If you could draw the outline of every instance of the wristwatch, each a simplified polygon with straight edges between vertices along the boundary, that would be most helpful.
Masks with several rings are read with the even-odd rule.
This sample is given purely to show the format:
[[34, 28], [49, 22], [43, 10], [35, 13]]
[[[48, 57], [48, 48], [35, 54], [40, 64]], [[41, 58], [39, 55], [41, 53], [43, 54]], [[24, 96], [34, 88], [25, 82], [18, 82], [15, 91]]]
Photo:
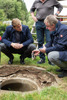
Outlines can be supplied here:
[[55, 15], [58, 16], [57, 12]]

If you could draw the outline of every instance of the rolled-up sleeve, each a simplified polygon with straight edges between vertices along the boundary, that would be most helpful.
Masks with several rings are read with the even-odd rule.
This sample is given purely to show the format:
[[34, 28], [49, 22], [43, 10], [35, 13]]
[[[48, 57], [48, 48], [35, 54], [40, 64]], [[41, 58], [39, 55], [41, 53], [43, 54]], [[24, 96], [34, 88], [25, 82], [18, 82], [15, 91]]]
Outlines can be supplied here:
[[63, 8], [63, 6], [56, 0], [54, 0], [54, 5], [57, 9], [58, 7], [58, 11], [61, 12]]
[[36, 2], [34, 2], [30, 10], [31, 13], [35, 11], [36, 8], [35, 5]]

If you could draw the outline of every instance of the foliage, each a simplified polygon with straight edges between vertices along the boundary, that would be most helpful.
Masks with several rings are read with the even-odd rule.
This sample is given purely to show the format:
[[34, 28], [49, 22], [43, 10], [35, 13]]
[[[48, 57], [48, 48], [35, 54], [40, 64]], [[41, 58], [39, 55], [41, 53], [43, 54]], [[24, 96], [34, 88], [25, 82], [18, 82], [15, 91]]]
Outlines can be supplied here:
[[0, 21], [3, 20], [3, 21], [6, 20], [6, 16], [4, 10], [2, 9], [0, 9]]
[[14, 18], [19, 18], [22, 22], [22, 23], [26, 25], [28, 21], [28, 13], [24, 0], [4, 0], [6, 1], [0, 0], [0, 21], [3, 21], [1, 22], [0, 23], [0, 34], [2, 37], [2, 33], [3, 34], [5, 30], [7, 25], [3, 25], [2, 23], [4, 20], [8, 20], [8, 19], [12, 20]]
[[5, 30], [7, 26], [6, 24], [2, 24], [2, 22], [0, 22], [0, 36], [2, 36], [5, 31]]
[[29, 11], [28, 16], [28, 20], [27, 24], [29, 27], [31, 31], [32, 28], [32, 24], [33, 26], [34, 22], [30, 13]]
[[22, 0], [4, 0], [6, 1], [0, 0], [0, 10], [4, 9], [3, 10], [2, 12], [4, 13], [1, 15], [5, 14], [5, 15], [8, 19], [19, 18], [21, 20], [26, 20], [27, 22], [28, 18], [28, 15], [27, 17], [28, 13], [28, 12], [26, 8], [25, 2]]

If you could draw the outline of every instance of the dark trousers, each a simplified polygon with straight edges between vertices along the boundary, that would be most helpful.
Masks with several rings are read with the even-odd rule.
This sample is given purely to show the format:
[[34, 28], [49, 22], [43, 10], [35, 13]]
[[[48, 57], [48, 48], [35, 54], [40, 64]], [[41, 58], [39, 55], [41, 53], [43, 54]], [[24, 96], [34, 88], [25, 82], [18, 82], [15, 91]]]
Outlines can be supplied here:
[[[38, 47], [39, 48], [43, 47], [44, 41], [44, 34], [46, 38], [46, 43], [50, 41], [50, 33], [48, 29], [46, 29], [46, 27], [44, 23], [44, 21], [37, 21], [36, 24], [36, 29], [37, 35]], [[45, 56], [44, 53], [41, 52], [40, 55], [40, 59], [41, 57], [44, 61], [45, 60]]]
[[14, 58], [13, 55], [13, 53], [22, 55], [20, 57], [24, 59], [24, 58], [28, 57], [32, 57], [31, 56], [32, 51], [37, 47], [33, 44], [31, 44], [20, 49], [15, 49], [12, 47], [8, 47], [4, 44], [1, 48], [1, 50], [4, 54], [10, 58]]

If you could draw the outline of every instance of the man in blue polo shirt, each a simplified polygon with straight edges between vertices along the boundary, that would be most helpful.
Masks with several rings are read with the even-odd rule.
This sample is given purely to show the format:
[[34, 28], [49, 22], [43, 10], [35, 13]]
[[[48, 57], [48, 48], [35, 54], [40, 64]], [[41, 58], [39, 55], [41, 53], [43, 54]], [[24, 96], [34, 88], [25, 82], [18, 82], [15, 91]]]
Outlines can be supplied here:
[[8, 64], [12, 64], [13, 62], [14, 57], [12, 53], [16, 53], [20, 54], [20, 63], [23, 64], [24, 64], [24, 59], [27, 57], [31, 57], [31, 53], [33, 49], [34, 50], [36, 48], [34, 44], [31, 43], [33, 43], [33, 39], [29, 29], [28, 26], [22, 25], [20, 20], [17, 18], [16, 18], [12, 20], [12, 25], [11, 25], [7, 27], [5, 32], [2, 37], [2, 41], [4, 44], [4, 46], [2, 46], [1, 50], [5, 55], [9, 57], [9, 59]]
[[60, 77], [60, 78], [66, 76], [67, 74], [67, 26], [63, 24], [60, 23], [60, 21], [58, 21], [54, 15], [50, 15], [48, 16], [47, 16], [44, 22], [46, 26], [46, 28], [50, 31], [51, 31], [50, 37], [51, 35], [51, 41], [47, 43], [44, 47], [39, 49], [40, 50], [36, 50], [32, 51], [36, 54], [34, 55], [38, 55], [40, 52], [47, 53], [48, 54], [48, 58], [50, 62], [52, 62], [56, 65], [60, 67], [60, 69], [55, 71], [61, 72], [62, 73], [57, 76]]

